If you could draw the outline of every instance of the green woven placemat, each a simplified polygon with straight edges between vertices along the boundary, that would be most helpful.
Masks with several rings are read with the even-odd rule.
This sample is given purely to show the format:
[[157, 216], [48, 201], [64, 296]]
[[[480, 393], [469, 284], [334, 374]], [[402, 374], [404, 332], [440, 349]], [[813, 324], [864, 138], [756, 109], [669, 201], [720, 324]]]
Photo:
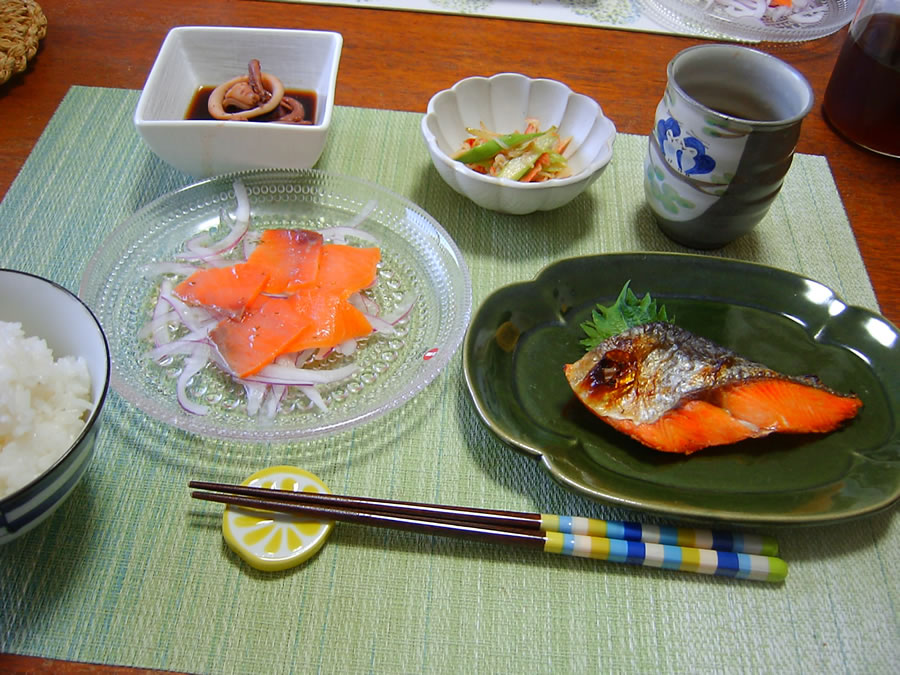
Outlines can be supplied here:
[[[560, 488], [531, 460], [503, 446], [479, 423], [467, 397], [458, 354], [444, 374], [404, 408], [352, 432], [302, 444], [253, 447], [199, 439], [158, 424], [110, 393], [92, 466], [69, 500], [41, 527], [0, 549], [0, 651], [78, 660], [204, 672], [682, 672], [687, 671], [890, 672], [900, 659], [898, 634], [900, 528], [890, 512], [845, 525], [778, 532], [783, 555], [792, 565], [787, 583], [775, 586], [622, 566], [342, 524], [311, 562], [288, 572], [265, 574], [248, 569], [222, 542], [218, 509], [191, 502], [185, 483], [191, 478], [236, 481], [271, 463], [299, 464], [319, 475], [335, 492], [603, 517], [641, 516], [600, 505]], [[473, 206], [448, 189], [431, 166], [419, 135], [419, 114], [340, 107], [319, 169], [369, 178], [417, 202], [442, 223], [459, 244], [471, 268], [476, 304], [499, 285], [530, 278], [551, 261], [579, 254], [647, 249], [681, 251], [658, 232], [643, 204], [641, 180], [645, 137], [619, 135], [612, 165], [586, 195], [556, 212], [524, 217], [501, 216]], [[39, 273], [75, 290], [88, 257], [122, 218], [161, 194], [192, 182], [146, 150], [130, 123], [138, 92], [78, 87], [68, 93], [0, 207], [0, 266]], [[721, 255], [763, 262], [811, 276], [834, 288], [849, 302], [876, 309], [875, 299], [825, 159], [798, 155], [782, 193], [758, 231], [722, 251]]]

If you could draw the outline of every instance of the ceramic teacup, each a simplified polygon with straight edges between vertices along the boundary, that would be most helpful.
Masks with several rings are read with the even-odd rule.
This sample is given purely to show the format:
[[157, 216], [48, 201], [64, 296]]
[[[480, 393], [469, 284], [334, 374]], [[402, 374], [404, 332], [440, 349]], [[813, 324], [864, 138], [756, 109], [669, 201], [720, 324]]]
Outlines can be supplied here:
[[762, 220], [778, 193], [791, 163], [802, 120], [813, 106], [813, 91], [806, 79], [792, 66], [766, 53], [738, 45], [714, 44], [690, 47], [678, 53], [668, 64], [666, 89], [657, 109], [644, 169], [644, 183], [647, 200], [661, 230], [673, 240], [695, 249], [720, 248], [750, 231]]

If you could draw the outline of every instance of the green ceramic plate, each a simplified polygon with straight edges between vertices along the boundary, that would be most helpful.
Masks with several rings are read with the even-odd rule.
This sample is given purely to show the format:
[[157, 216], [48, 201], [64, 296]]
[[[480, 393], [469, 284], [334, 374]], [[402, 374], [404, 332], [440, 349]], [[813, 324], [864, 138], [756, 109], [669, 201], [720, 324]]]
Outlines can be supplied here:
[[[896, 328], [877, 314], [844, 304], [831, 289], [815, 281], [770, 267], [703, 256], [664, 254], [616, 254], [563, 260], [544, 269], [534, 281], [504, 287], [488, 297], [473, 319], [464, 343], [464, 374], [477, 411], [489, 428], [508, 444], [538, 458], [547, 471], [563, 485], [605, 502], [672, 516], [746, 524], [802, 524], [830, 522], [865, 515], [888, 507], [900, 497], [900, 432], [896, 423], [900, 406], [900, 337]], [[787, 374], [814, 374], [836, 390], [856, 393], [865, 402], [862, 411], [849, 425], [829, 435], [778, 435], [705, 450], [686, 458], [653, 451], [610, 428], [575, 399], [564, 377], [563, 366], [584, 354], [581, 325], [597, 302], [611, 304], [627, 280], [638, 295], [650, 292], [683, 327]]]

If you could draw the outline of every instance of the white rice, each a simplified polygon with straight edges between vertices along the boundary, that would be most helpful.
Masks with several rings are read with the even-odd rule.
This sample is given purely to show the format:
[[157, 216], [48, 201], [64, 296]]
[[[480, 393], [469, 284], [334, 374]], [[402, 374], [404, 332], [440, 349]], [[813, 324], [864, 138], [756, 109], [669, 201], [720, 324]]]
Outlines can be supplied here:
[[20, 323], [0, 322], [0, 498], [12, 493], [38, 476], [66, 452], [85, 424], [86, 414], [92, 407], [90, 395], [90, 375], [83, 357], [64, 356], [56, 360], [45, 341], [38, 337], [26, 337]]

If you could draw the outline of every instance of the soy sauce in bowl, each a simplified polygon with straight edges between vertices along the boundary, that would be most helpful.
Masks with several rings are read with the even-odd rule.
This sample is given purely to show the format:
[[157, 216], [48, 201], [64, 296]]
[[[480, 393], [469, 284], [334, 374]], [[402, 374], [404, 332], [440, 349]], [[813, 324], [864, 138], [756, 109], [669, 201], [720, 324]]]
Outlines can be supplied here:
[[[215, 119], [209, 112], [208, 107], [209, 98], [216, 86], [203, 86], [196, 91], [187, 109], [184, 119], [188, 120], [211, 121]], [[284, 95], [295, 99], [301, 103], [305, 112], [304, 119], [315, 123], [317, 110], [317, 96], [316, 91], [292, 89], [285, 89]], [[271, 114], [251, 119], [246, 121], [261, 122], [271, 121]]]

